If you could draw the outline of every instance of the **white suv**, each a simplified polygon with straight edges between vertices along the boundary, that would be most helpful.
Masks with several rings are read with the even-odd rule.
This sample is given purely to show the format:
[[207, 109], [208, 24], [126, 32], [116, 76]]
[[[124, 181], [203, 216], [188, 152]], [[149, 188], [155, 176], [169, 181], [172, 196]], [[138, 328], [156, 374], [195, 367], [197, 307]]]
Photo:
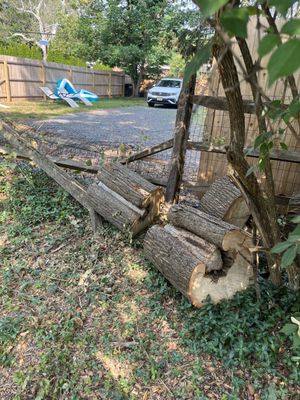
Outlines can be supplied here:
[[148, 91], [147, 97], [148, 107], [154, 107], [155, 104], [173, 105], [177, 107], [180, 93], [182, 88], [182, 79], [164, 78], [159, 81], [155, 86]]

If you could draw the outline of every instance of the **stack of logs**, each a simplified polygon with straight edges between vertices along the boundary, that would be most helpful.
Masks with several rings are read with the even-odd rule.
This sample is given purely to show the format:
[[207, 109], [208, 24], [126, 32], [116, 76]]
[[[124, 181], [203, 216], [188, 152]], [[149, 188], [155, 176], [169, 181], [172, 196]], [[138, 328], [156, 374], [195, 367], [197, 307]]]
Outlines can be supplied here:
[[[235, 188], [236, 197], [230, 202], [225, 191], [220, 190], [215, 202], [211, 200], [209, 209], [211, 213], [201, 211], [202, 207], [207, 209], [208, 199], [213, 199], [212, 194], [208, 191], [199, 210], [188, 206], [180, 205], [173, 205], [168, 212], [168, 224], [164, 226], [156, 225], [149, 229], [144, 240], [144, 249], [146, 256], [173, 285], [197, 307], [202, 306], [208, 295], [214, 303], [221, 300], [230, 298], [238, 291], [246, 289], [251, 282], [253, 272], [252, 272], [250, 248], [253, 244], [250, 235], [238, 227], [223, 220], [219, 217], [234, 219], [234, 202], [238, 207], [237, 218], [239, 223], [242, 223], [242, 214], [244, 219], [250, 214], [242, 203], [239, 191]], [[222, 182], [225, 186], [233, 185], [229, 178], [225, 177], [217, 182], [218, 187], [222, 187]], [[211, 189], [215, 194], [216, 186]], [[229, 191], [231, 198], [234, 192]], [[223, 196], [223, 201], [218, 201]], [[217, 217], [210, 213], [218, 214]], [[217, 204], [215, 210], [213, 204]]]
[[[196, 306], [201, 306], [208, 295], [214, 302], [231, 297], [238, 291], [244, 289], [248, 286], [252, 276], [250, 257], [251, 238], [241, 228], [249, 217], [249, 211], [239, 191], [227, 176], [215, 182], [203, 197], [199, 209], [181, 205], [175, 205], [170, 208], [168, 215], [169, 222], [166, 226], [155, 225], [147, 232], [144, 242], [144, 247], [146, 255], [171, 283], [185, 295]], [[89, 185], [81, 184], [37, 149], [10, 124], [2, 121], [2, 136], [19, 152], [33, 161], [77, 200], [81, 204], [89, 210], [95, 229], [96, 222], [101, 223], [99, 215], [120, 229], [128, 229], [134, 237], [151, 224], [159, 213], [160, 204], [165, 200], [162, 189], [155, 186], [128, 168], [116, 162], [109, 162], [99, 169], [96, 183]]]
[[130, 169], [116, 162], [106, 162], [97, 175], [97, 183], [94, 183], [88, 187], [87, 193], [98, 204], [97, 212], [105, 219], [121, 230], [128, 229], [131, 233], [133, 237], [148, 227], [159, 213], [160, 204], [164, 201], [164, 195], [162, 189], [155, 186]]

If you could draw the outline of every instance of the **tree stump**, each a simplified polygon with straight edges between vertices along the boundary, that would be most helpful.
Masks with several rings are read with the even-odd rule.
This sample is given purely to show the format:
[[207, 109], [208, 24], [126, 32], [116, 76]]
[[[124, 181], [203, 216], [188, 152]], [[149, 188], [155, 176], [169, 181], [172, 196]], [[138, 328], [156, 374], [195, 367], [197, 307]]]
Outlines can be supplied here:
[[240, 191], [231, 180], [228, 176], [224, 176], [213, 183], [204, 195], [201, 200], [199, 209], [204, 212], [213, 216], [221, 219], [238, 227], [243, 228], [250, 215], [250, 213], [248, 206], [242, 196]]
[[146, 256], [170, 282], [175, 287], [194, 304], [198, 307], [198, 291], [201, 286], [201, 282], [207, 270], [212, 268], [219, 270], [222, 265], [221, 257], [216, 248], [203, 240], [200, 247], [198, 239], [192, 233], [187, 233], [182, 237], [181, 231], [171, 226], [163, 227], [156, 225], [148, 230], [144, 240], [144, 250]]

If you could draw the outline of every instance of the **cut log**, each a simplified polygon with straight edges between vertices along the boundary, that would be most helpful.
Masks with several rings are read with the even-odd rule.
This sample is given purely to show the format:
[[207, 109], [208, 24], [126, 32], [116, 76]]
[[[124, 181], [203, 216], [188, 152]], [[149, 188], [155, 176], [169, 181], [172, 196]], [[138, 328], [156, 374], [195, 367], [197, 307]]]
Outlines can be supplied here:
[[152, 204], [162, 202], [163, 200], [163, 189], [158, 188], [135, 172], [124, 166], [116, 162], [107, 162], [100, 170], [97, 176], [100, 181], [109, 188], [137, 207], [141, 208], [145, 208]]
[[196, 240], [191, 243], [177, 234], [170, 233], [170, 227], [166, 229], [160, 226], [156, 225], [148, 230], [144, 240], [144, 250], [146, 256], [170, 282], [176, 288], [194, 304], [196, 299], [195, 295], [207, 269], [207, 261], [209, 257], [209, 252], [212, 248], [215, 255], [215, 249], [208, 244], [206, 248], [199, 248]]
[[236, 226], [232, 225], [192, 207], [181, 205], [173, 205], [168, 212], [168, 220], [174, 225], [185, 229], [226, 251], [230, 251], [235, 253], [239, 252], [243, 254], [243, 256], [250, 260], [251, 259], [249, 249], [252, 245], [252, 240], [250, 235]]
[[183, 229], [175, 227], [169, 224], [164, 226], [165, 231], [169, 233], [173, 236], [177, 238], [186, 242], [185, 245], [189, 248], [191, 253], [198, 257], [202, 259], [206, 266], [206, 272], [209, 272], [222, 269], [222, 259], [221, 254], [218, 248], [214, 245], [210, 243], [196, 235]]
[[241, 193], [228, 176], [224, 176], [213, 183], [204, 195], [201, 200], [199, 209], [204, 212], [221, 219], [238, 227], [243, 228], [250, 215], [250, 213], [248, 206], [243, 198]]
[[244, 290], [251, 284], [253, 283], [253, 268], [241, 255], [237, 255], [233, 264], [225, 273], [227, 275], [218, 277], [211, 274], [205, 274], [196, 287], [195, 285], [192, 292], [193, 300], [193, 304], [198, 307], [203, 306], [206, 299], [207, 299], [208, 295], [213, 303], [218, 303], [219, 301], [232, 298], [237, 292]]
[[140, 209], [109, 188], [101, 182], [97, 184], [93, 184], [88, 187], [87, 193], [97, 205], [97, 212], [105, 219], [121, 230], [129, 229], [134, 237], [143, 230], [151, 223], [155, 216], [153, 210]]

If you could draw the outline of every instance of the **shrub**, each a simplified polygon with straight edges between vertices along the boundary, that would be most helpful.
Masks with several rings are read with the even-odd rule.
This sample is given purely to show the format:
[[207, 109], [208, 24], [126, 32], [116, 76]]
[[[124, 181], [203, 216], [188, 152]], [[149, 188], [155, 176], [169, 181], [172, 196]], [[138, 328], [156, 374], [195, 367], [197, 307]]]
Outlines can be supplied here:
[[30, 45], [22, 43], [10, 43], [12, 44], [4, 45], [0, 45], [0, 54], [5, 55], [18, 57], [34, 59], [41, 60], [42, 58], [42, 53], [39, 47], [35, 45]]

